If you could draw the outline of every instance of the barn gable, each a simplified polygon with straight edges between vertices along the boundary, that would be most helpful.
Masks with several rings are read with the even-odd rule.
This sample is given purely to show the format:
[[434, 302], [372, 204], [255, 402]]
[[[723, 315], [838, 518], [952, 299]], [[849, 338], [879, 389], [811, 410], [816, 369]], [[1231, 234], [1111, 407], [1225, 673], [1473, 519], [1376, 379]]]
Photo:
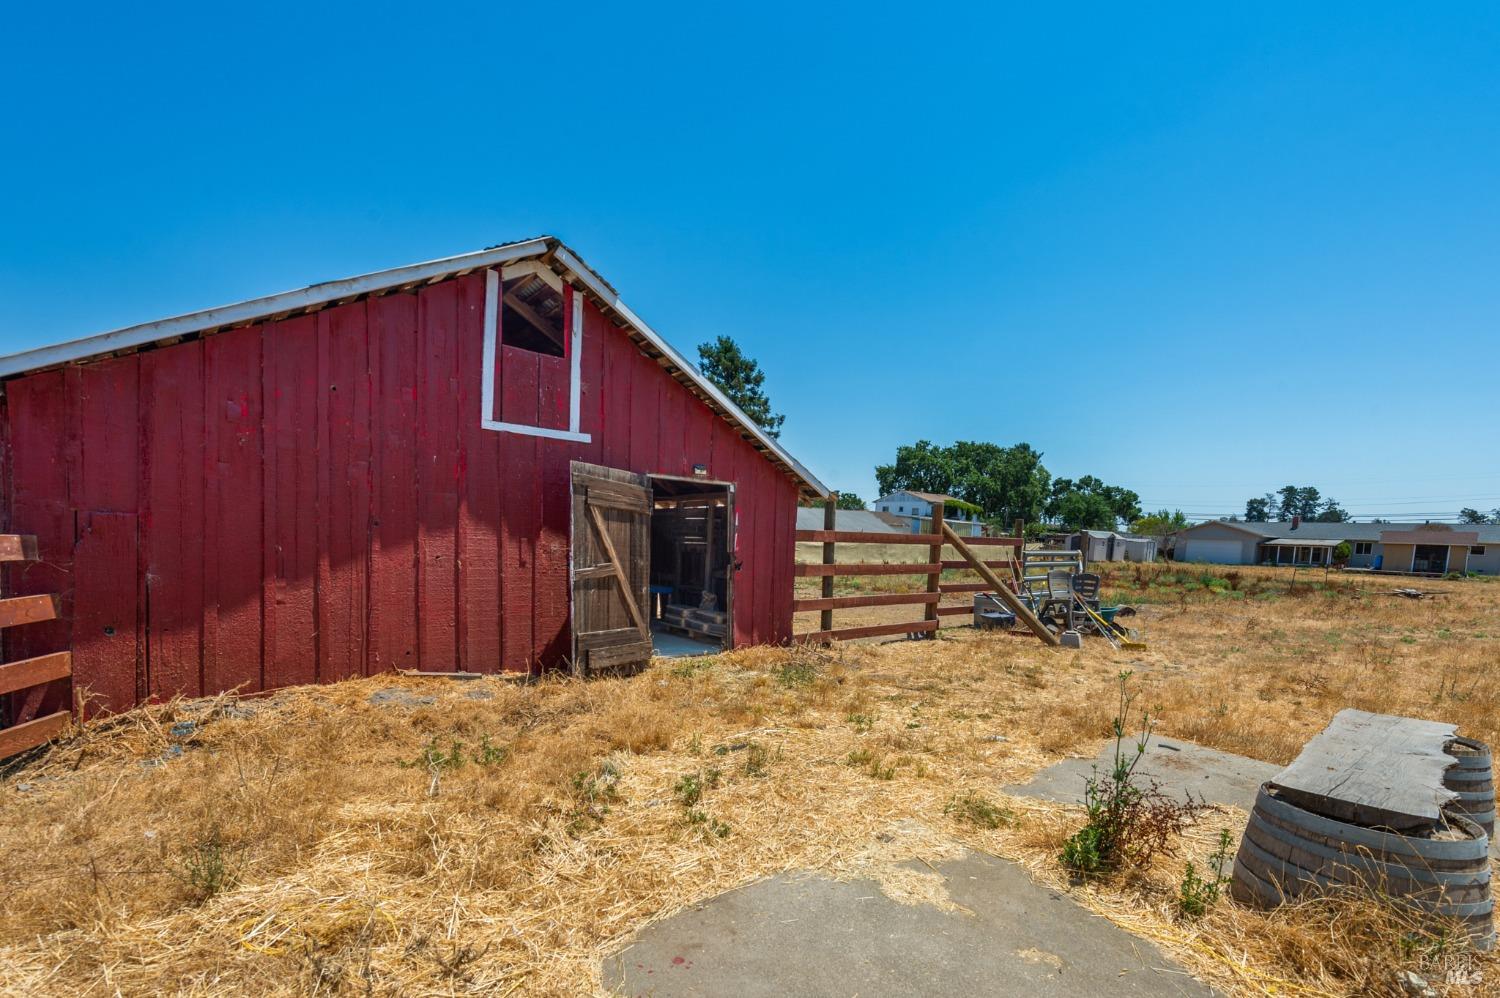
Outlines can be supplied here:
[[[823, 487], [725, 401], [675, 352], [668, 354], [603, 283], [552, 239], [393, 272], [379, 282], [356, 279], [156, 324], [148, 341], [139, 327], [3, 360], [3, 529], [38, 536], [41, 561], [5, 571], [9, 594], [59, 593], [61, 619], [4, 632], [6, 660], [72, 649], [74, 681], [112, 711], [152, 698], [271, 688], [407, 668], [425, 671], [529, 671], [561, 663], [569, 654], [570, 465], [583, 462], [645, 475], [733, 483], [734, 643], [784, 642], [790, 635], [796, 500]], [[562, 286], [570, 348], [566, 357], [511, 344], [494, 291], [508, 264], [543, 260]], [[12, 697], [12, 721], [67, 706], [74, 690], [56, 682]], [[578, 422], [573, 439], [492, 430], [479, 418], [488, 389], [492, 422], [544, 428]], [[502, 335], [486, 339], [493, 312]]]

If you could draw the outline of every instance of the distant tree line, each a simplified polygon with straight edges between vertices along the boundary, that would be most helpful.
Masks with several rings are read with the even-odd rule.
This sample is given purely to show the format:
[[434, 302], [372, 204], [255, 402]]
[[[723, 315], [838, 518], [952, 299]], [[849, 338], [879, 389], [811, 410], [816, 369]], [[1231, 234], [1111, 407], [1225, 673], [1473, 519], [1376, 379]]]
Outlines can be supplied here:
[[1010, 446], [978, 441], [959, 441], [943, 446], [924, 440], [898, 447], [893, 463], [876, 467], [877, 484], [882, 495], [901, 490], [948, 494], [977, 508], [982, 518], [1004, 530], [1019, 518], [1030, 524], [1045, 522], [1064, 530], [1091, 529], [1115, 529], [1119, 523], [1130, 523], [1142, 517], [1138, 494], [1128, 489], [1111, 485], [1094, 476], [1055, 479], [1041, 463], [1042, 454], [1024, 442]]
[[1252, 522], [1288, 521], [1296, 517], [1308, 522], [1349, 522], [1350, 515], [1331, 497], [1324, 498], [1316, 487], [1287, 485], [1274, 492], [1269, 492], [1260, 497], [1246, 500], [1244, 520]]
[[1459, 520], [1466, 524], [1500, 524], [1500, 508], [1494, 509], [1487, 514], [1476, 509], [1465, 507], [1459, 511]]

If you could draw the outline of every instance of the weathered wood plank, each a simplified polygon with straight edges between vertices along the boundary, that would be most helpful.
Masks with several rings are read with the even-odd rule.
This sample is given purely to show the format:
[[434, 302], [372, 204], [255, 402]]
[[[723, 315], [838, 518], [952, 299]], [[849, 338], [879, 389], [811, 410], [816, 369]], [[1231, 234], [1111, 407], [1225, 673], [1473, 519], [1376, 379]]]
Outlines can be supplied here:
[[987, 563], [982, 561], [951, 528], [945, 525], [944, 532], [950, 542], [969, 562], [971, 567], [992, 586], [998, 597], [1026, 626], [1034, 634], [1050, 646], [1058, 646], [1059, 639], [1039, 621], [1029, 608], [1012, 593], [993, 572]]
[[[963, 570], [973, 568], [973, 564], [966, 560], [944, 560], [940, 563], [943, 570]], [[1010, 559], [988, 560], [982, 563], [989, 568], [1008, 568], [1012, 563]]]
[[649, 628], [632, 592], [631, 578], [621, 563], [606, 522], [599, 509], [592, 500], [586, 500], [586, 504], [599, 541], [607, 557], [618, 583], [620, 593], [630, 617], [649, 646]]
[[938, 625], [937, 621], [922, 620], [905, 623], [876, 625], [805, 633], [792, 636], [795, 643], [821, 643], [838, 640], [847, 640], [891, 634], [905, 634], [926, 633], [937, 629]]
[[0, 665], [0, 694], [9, 693], [67, 677], [71, 674], [72, 666], [70, 652], [58, 652]]
[[873, 575], [892, 575], [907, 574], [926, 575], [941, 571], [937, 564], [885, 564], [861, 563], [833, 565], [799, 563], [795, 568], [795, 574], [800, 577], [850, 576]]
[[1457, 793], [1443, 786], [1444, 772], [1457, 761], [1443, 749], [1456, 735], [1456, 725], [1348, 709], [1341, 710], [1325, 729], [1308, 742], [1294, 762], [1269, 782], [1300, 808], [1338, 820], [1369, 827], [1386, 826], [1400, 831], [1429, 827], [1439, 820], [1441, 807], [1457, 799]]
[[611, 668], [622, 665], [639, 663], [649, 660], [652, 654], [652, 647], [649, 641], [639, 642], [628, 644], [612, 645], [607, 647], [590, 649], [587, 653], [587, 665], [590, 670]]
[[61, 711], [17, 725], [0, 730], [0, 758], [6, 758], [40, 745], [54, 738], [65, 729], [70, 719], [70, 714], [66, 711]]
[[938, 540], [938, 534], [924, 534], [888, 533], [867, 531], [849, 531], [830, 529], [821, 530], [795, 530], [795, 539], [800, 542], [893, 544], [930, 545]]
[[799, 599], [794, 601], [794, 612], [817, 611], [863, 607], [918, 604], [936, 604], [941, 598], [939, 593], [900, 593]]
[[0, 599], [0, 628], [56, 619], [59, 605], [57, 596], [52, 594], [41, 594]]
[[39, 558], [37, 538], [33, 535], [0, 534], [0, 562], [25, 561], [35, 561]]
[[[931, 509], [931, 519], [933, 534], [933, 543], [929, 546], [928, 562], [941, 563], [943, 551], [942, 532], [945, 516], [945, 505], [941, 503], [933, 503]], [[928, 576], [926, 586], [927, 593], [939, 597], [941, 573], [935, 573]], [[937, 624], [939, 616], [936, 599], [926, 605], [923, 618]]]

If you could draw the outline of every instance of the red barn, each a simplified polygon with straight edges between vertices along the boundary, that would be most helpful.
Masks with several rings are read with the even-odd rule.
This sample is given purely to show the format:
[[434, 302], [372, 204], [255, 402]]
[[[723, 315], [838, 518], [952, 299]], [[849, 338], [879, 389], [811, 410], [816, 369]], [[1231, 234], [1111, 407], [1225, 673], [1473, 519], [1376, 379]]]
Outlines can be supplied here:
[[[71, 649], [73, 682], [93, 696], [92, 710], [119, 710], [150, 699], [331, 681], [390, 670], [528, 672], [572, 663], [580, 671], [640, 663], [666, 629], [715, 645], [787, 642], [791, 634], [795, 513], [799, 498], [827, 494], [823, 486], [621, 301], [612, 289], [560, 241], [544, 237], [189, 314], [2, 358], [0, 532], [36, 535], [40, 560], [6, 568], [7, 594], [59, 594], [58, 619], [4, 630], [5, 661]], [[11, 723], [69, 705], [66, 680], [12, 694]]]

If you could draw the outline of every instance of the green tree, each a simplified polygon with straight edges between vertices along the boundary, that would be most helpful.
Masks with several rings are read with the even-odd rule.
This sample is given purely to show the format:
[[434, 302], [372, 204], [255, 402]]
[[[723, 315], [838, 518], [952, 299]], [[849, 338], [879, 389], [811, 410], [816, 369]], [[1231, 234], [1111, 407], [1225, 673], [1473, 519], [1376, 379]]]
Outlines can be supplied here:
[[1484, 513], [1476, 509], [1466, 507], [1459, 511], [1459, 517], [1460, 521], [1466, 524], [1484, 524], [1490, 522], [1490, 518]]
[[1314, 522], [1348, 522], [1350, 518], [1347, 512], [1339, 506], [1333, 498], [1324, 499], [1313, 516], [1307, 518]]
[[855, 493], [849, 492], [839, 492], [837, 495], [837, 508], [843, 510], [863, 510], [867, 509], [867, 505], [865, 501]]
[[1324, 498], [1318, 489], [1310, 486], [1302, 487], [1287, 485], [1273, 493], [1267, 493], [1262, 498], [1246, 500], [1245, 520], [1252, 522], [1262, 522], [1274, 518], [1281, 521], [1290, 521], [1294, 516], [1310, 522], [1349, 522], [1350, 516], [1333, 498]]
[[1041, 454], [1023, 442], [1007, 448], [989, 442], [961, 441], [945, 447], [922, 439], [913, 444], [898, 446], [894, 463], [875, 468], [878, 486], [882, 495], [902, 489], [947, 494], [978, 507], [984, 519], [1007, 524], [1018, 518], [1031, 522], [1041, 518], [1051, 474], [1040, 464]]
[[1130, 533], [1146, 536], [1161, 537], [1185, 528], [1189, 525], [1187, 517], [1181, 510], [1170, 511], [1163, 509], [1138, 518], [1130, 524]]
[[1347, 563], [1352, 554], [1352, 549], [1350, 545], [1347, 541], [1341, 541], [1333, 550], [1332, 555], [1332, 559], [1335, 564], [1343, 565]]
[[1130, 490], [1106, 484], [1095, 476], [1084, 476], [1076, 481], [1069, 479], [1057, 479], [1052, 484], [1045, 510], [1047, 516], [1068, 529], [1114, 529], [1117, 521], [1131, 522], [1140, 517], [1139, 495]]
[[765, 375], [756, 361], [745, 355], [734, 340], [726, 336], [720, 336], [711, 343], [701, 344], [698, 349], [701, 373], [721, 390], [752, 420], [772, 438], [778, 438], [785, 416], [773, 412], [770, 401], [764, 391]]

